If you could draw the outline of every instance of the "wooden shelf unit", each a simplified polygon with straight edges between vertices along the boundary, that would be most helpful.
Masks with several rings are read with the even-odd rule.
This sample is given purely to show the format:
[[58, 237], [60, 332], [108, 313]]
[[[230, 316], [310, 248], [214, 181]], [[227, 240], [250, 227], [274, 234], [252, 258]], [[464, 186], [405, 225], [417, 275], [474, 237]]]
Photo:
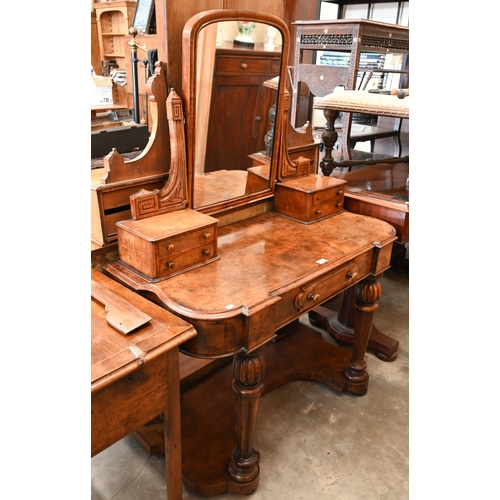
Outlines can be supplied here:
[[[127, 46], [123, 42], [123, 38], [127, 35], [135, 14], [136, 4], [136, 0], [115, 0], [117, 1], [96, 3], [92, 4], [96, 14], [96, 18], [100, 60], [104, 65], [108, 61], [114, 60], [119, 68], [125, 69], [125, 58], [131, 56]], [[102, 68], [93, 68], [98, 73], [102, 72]]]

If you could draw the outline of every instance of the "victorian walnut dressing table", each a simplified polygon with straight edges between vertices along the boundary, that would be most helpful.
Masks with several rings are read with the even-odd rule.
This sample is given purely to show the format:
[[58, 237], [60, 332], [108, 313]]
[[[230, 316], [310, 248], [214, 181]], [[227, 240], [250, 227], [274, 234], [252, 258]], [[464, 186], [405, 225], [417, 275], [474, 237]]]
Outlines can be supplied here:
[[[342, 207], [344, 182], [310, 173], [288, 158], [284, 116], [286, 94], [284, 77], [278, 84], [274, 138], [269, 164], [268, 185], [222, 201], [215, 197], [212, 205], [202, 205], [197, 197], [206, 190], [203, 162], [199, 162], [200, 144], [209, 144], [211, 127], [201, 126], [197, 118], [207, 104], [198, 98], [199, 58], [215, 57], [215, 47], [206, 46], [208, 32], [217, 28], [217, 23], [234, 23], [238, 20], [252, 21], [273, 26], [279, 31], [282, 46], [279, 75], [285, 75], [290, 36], [285, 23], [275, 16], [247, 11], [219, 10], [199, 13], [188, 21], [183, 31], [183, 92], [187, 136], [184, 140], [182, 101], [172, 89], [166, 103], [170, 131], [172, 158], [168, 181], [161, 190], [141, 191], [130, 197], [132, 220], [118, 222], [118, 260], [104, 266], [104, 271], [118, 281], [155, 302], [194, 326], [197, 335], [178, 347], [184, 354], [207, 359], [233, 360], [183, 389], [181, 405], [182, 418], [183, 480], [187, 488], [206, 496], [231, 492], [248, 495], [257, 488], [260, 474], [259, 453], [253, 447], [260, 396], [291, 380], [308, 379], [320, 381], [337, 390], [363, 396], [367, 391], [369, 378], [364, 358], [373, 317], [381, 291], [378, 277], [389, 267], [392, 245], [396, 238], [394, 227], [383, 221], [347, 212]], [[325, 343], [319, 333], [300, 324], [298, 319], [312, 309], [355, 285], [354, 341], [352, 349]], [[287, 214], [274, 204], [278, 182], [281, 197], [309, 197], [312, 218], [299, 213]], [[169, 220], [176, 219], [176, 213], [185, 221], [173, 236]], [[159, 63], [154, 78], [160, 75], [163, 65]], [[230, 165], [219, 165], [223, 171], [231, 172]], [[163, 235], [158, 229], [163, 223], [168, 226]], [[236, 110], [235, 119], [241, 119], [241, 110]]]

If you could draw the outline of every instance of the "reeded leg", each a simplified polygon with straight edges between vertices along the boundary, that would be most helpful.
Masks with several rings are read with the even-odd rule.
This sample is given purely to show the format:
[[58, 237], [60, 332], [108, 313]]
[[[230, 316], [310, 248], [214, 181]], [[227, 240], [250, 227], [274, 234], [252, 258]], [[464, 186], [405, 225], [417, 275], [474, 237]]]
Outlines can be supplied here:
[[381, 286], [378, 280], [378, 276], [372, 276], [363, 280], [355, 286], [354, 321], [353, 356], [349, 362], [349, 366], [345, 371], [345, 375], [350, 382], [349, 391], [354, 394], [362, 395], [367, 392], [368, 380], [369, 377], [366, 371], [366, 363], [364, 359], [371, 330], [374, 312], [378, 309], [377, 301], [379, 300], [381, 292]]
[[237, 446], [232, 453], [232, 459], [229, 465], [229, 472], [232, 478], [239, 483], [247, 483], [254, 482], [251, 491], [244, 491], [248, 494], [257, 487], [259, 476], [259, 463], [260, 455], [253, 447], [260, 398], [264, 388], [262, 380], [264, 376], [264, 356], [260, 354], [238, 354], [235, 358], [233, 364], [233, 372], [234, 376], [233, 389], [236, 395], [236, 418]]

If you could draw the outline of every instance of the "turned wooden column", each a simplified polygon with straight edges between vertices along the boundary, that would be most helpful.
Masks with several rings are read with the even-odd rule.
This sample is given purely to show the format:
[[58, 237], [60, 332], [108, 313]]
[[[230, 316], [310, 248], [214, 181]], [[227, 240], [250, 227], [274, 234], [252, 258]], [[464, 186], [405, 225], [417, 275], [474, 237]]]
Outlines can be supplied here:
[[322, 135], [322, 140], [324, 144], [325, 154], [320, 164], [323, 175], [329, 176], [333, 170], [334, 166], [332, 154], [332, 151], [338, 138], [338, 134], [335, 129], [335, 122], [339, 115], [339, 111], [326, 109], [323, 112], [327, 122], [325, 126], [325, 131]]
[[[355, 288], [354, 286], [342, 292], [338, 311], [332, 311], [325, 307], [320, 306], [309, 312], [309, 318], [312, 324], [325, 329], [337, 341], [345, 344], [352, 345], [354, 333], [355, 295]], [[368, 346], [380, 360], [391, 362], [397, 358], [399, 342], [383, 333], [373, 324], [372, 324]]]
[[[244, 493], [248, 494], [257, 487], [259, 478], [259, 465], [260, 453], [253, 449], [260, 397], [264, 389], [263, 379], [264, 375], [264, 356], [260, 354], [237, 354], [233, 362], [233, 387], [236, 397], [236, 420], [237, 446], [232, 453], [232, 459], [229, 465], [230, 476], [238, 483], [245, 485]], [[239, 489], [230, 487], [228, 491], [240, 493]], [[248, 485], [253, 482], [252, 489], [248, 491]]]
[[378, 276], [370, 276], [355, 285], [354, 321], [353, 356], [349, 362], [349, 366], [345, 369], [345, 376], [350, 382], [350, 392], [355, 394], [362, 395], [367, 392], [368, 380], [369, 376], [366, 370], [365, 356], [373, 320], [374, 313], [378, 308], [377, 302], [380, 298], [381, 290], [381, 286], [378, 280]]

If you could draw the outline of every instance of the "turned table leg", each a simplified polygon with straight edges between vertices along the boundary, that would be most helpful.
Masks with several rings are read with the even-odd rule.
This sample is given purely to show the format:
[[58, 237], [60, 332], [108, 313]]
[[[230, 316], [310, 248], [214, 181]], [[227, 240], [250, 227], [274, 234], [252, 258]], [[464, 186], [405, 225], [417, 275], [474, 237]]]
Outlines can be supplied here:
[[[245, 486], [244, 494], [248, 494], [257, 487], [259, 478], [259, 464], [260, 454], [253, 448], [260, 398], [264, 388], [262, 380], [264, 376], [264, 356], [260, 354], [239, 354], [234, 357], [233, 368], [233, 389], [236, 395], [236, 420], [237, 446], [232, 453], [232, 459], [229, 465], [229, 475], [238, 483]], [[228, 491], [237, 493], [241, 493], [240, 488], [229, 485]], [[247, 483], [253, 483], [250, 491]]]
[[[341, 293], [340, 303], [338, 312], [333, 311], [323, 306], [318, 307], [309, 312], [309, 319], [313, 325], [318, 326], [327, 330], [331, 337], [339, 342], [352, 345], [354, 336], [355, 290], [355, 285]], [[389, 362], [396, 360], [399, 345], [398, 341], [386, 335], [378, 330], [376, 326], [372, 324], [367, 348], [372, 350], [379, 359]]]
[[374, 313], [378, 308], [377, 300], [378, 302], [381, 292], [381, 287], [377, 276], [371, 276], [355, 285], [354, 320], [353, 355], [349, 362], [349, 366], [345, 369], [345, 376], [350, 382], [349, 391], [354, 394], [361, 395], [367, 393], [368, 379], [369, 377], [366, 368], [365, 356], [373, 320]]
[[327, 121], [325, 126], [325, 130], [322, 135], [322, 139], [325, 149], [325, 153], [320, 165], [323, 175], [330, 176], [334, 168], [332, 153], [332, 151], [338, 138], [338, 134], [335, 129], [335, 122], [339, 115], [339, 111], [327, 109], [323, 112]]

